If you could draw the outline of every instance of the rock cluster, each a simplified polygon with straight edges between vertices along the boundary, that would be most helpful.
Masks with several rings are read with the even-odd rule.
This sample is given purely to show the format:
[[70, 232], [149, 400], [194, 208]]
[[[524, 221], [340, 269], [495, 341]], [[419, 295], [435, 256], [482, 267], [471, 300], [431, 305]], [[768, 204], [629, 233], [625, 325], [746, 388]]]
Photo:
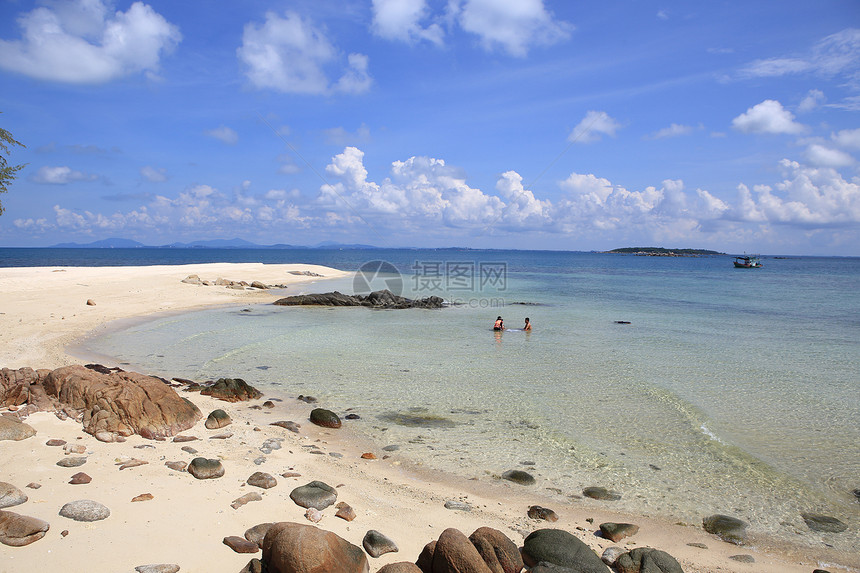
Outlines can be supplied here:
[[239, 290], [243, 290], [247, 288], [263, 290], [271, 288], [286, 288], [286, 285], [267, 285], [259, 281], [255, 280], [251, 282], [243, 281], [237, 281], [221, 278], [214, 280], [208, 280], [202, 279], [196, 274], [191, 274], [179, 282], [200, 286], [224, 286], [231, 289]]
[[367, 295], [346, 295], [336, 291], [328, 293], [320, 293], [290, 296], [275, 301], [274, 305], [293, 306], [361, 306], [380, 309], [401, 309], [414, 308], [437, 309], [442, 307], [444, 302], [440, 297], [432, 296], [421, 299], [415, 300], [396, 295], [386, 289], [381, 291], [375, 291]]

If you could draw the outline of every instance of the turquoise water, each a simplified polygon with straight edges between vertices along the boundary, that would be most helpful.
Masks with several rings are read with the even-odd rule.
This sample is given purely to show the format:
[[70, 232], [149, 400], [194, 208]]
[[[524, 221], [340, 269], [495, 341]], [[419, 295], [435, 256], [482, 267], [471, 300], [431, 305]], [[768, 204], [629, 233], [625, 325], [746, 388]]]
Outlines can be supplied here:
[[[400, 269], [405, 295], [435, 294], [465, 303], [440, 310], [373, 311], [362, 308], [331, 309], [259, 306], [211, 310], [155, 319], [93, 340], [90, 349], [147, 372], [198, 379], [239, 376], [272, 395], [314, 394], [324, 406], [343, 413], [349, 407], [362, 416], [354, 425], [382, 445], [400, 444], [398, 455], [459, 475], [488, 480], [515, 466], [534, 473], [543, 487], [559, 488], [565, 496], [599, 484], [623, 494], [613, 507], [699, 524], [706, 514], [729, 513], [751, 522], [751, 529], [794, 541], [828, 543], [847, 551], [860, 546], [860, 505], [850, 492], [860, 486], [860, 259], [812, 258], [764, 259], [764, 269], [733, 269], [730, 257], [660, 258], [586, 253], [404, 250], [327, 253], [341, 268], [353, 270], [376, 257]], [[826, 513], [850, 525], [849, 532], [824, 537], [807, 530], [800, 512]], [[480, 264], [506, 266], [505, 280], [480, 284]], [[533, 332], [491, 332], [496, 314], [518, 329], [529, 315]], [[476, 281], [472, 290], [462, 290], [462, 276], [448, 273], [474, 264]], [[353, 280], [301, 288], [352, 291]], [[425, 421], [417, 426], [400, 424], [405, 418]], [[376, 287], [396, 276], [376, 277]], [[428, 272], [442, 262], [438, 276]]]

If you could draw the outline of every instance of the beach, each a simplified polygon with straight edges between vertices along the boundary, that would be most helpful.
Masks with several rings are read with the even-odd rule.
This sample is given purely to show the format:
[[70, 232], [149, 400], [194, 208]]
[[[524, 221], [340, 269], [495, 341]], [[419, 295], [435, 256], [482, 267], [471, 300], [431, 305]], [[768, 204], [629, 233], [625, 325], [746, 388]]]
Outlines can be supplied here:
[[[253, 555], [236, 553], [221, 542], [226, 536], [239, 536], [258, 523], [288, 521], [309, 524], [304, 510], [289, 499], [290, 490], [316, 479], [337, 488], [338, 498], [353, 507], [357, 516], [352, 522], [335, 517], [333, 508], [324, 511], [318, 526], [360, 546], [366, 531], [374, 529], [390, 537], [400, 550], [369, 559], [371, 572], [389, 563], [416, 560], [423, 547], [451, 526], [468, 535], [484, 525], [500, 530], [519, 546], [530, 531], [548, 527], [570, 531], [600, 554], [609, 546], [658, 548], [675, 557], [687, 572], [810, 572], [818, 567], [833, 572], [858, 570], [857, 557], [774, 542], [751, 531], [749, 545], [731, 545], [704, 531], [701, 523], [680, 523], [612, 512], [611, 502], [569, 496], [580, 492], [553, 492], [549, 483], [524, 486], [489, 476], [479, 480], [462, 479], [416, 467], [350, 429], [348, 421], [340, 430], [321, 428], [307, 421], [313, 405], [287, 397], [270, 409], [254, 409], [267, 398], [233, 404], [178, 390], [206, 415], [217, 408], [224, 409], [234, 421], [223, 430], [206, 430], [202, 420], [182, 434], [199, 438], [189, 443], [147, 440], [136, 435], [121, 443], [104, 443], [83, 432], [80, 423], [45, 412], [32, 413], [26, 421], [38, 434], [22, 441], [3, 441], [0, 480], [16, 485], [30, 500], [7, 510], [45, 520], [52, 526], [44, 538], [24, 547], [0, 546], [0, 572], [63, 568], [69, 571], [133, 571], [136, 566], [153, 563], [176, 563], [185, 571], [239, 571]], [[122, 321], [225, 305], [265, 305], [305, 283], [349, 276], [341, 271], [315, 265], [266, 265], [251, 263], [217, 263], [186, 265], [134, 267], [37, 267], [0, 269], [0, 368], [55, 368], [84, 362], [68, 354], [66, 348], [85, 337], [112, 327]], [[222, 459], [225, 476], [203, 481], [164, 466], [167, 461], [192, 459], [181, 447], [190, 445], [205, 457]], [[80, 523], [57, 515], [65, 502], [88, 498], [106, 505], [112, 513], [106, 520]], [[51, 438], [86, 447], [86, 464], [76, 469], [57, 467], [64, 449], [45, 444]], [[285, 292], [181, 282], [192, 274], [213, 283], [217, 278], [288, 286]], [[616, 544], [595, 534], [600, 523], [636, 523], [640, 531]], [[262, 491], [245, 482], [256, 471], [264, 471], [277, 478], [277, 486]], [[551, 507], [560, 519], [551, 523], [526, 517], [529, 506]], [[255, 489], [263, 498], [234, 509], [231, 502]], [[280, 420], [293, 420], [301, 426], [298, 434], [270, 424]], [[93, 480], [87, 484], [68, 484], [71, 475], [84, 470]], [[265, 454], [259, 449], [270, 439], [280, 440], [281, 448]], [[446, 501], [465, 502], [471, 511], [446, 509]], [[148, 463], [121, 470], [119, 464], [132, 458]], [[731, 559], [740, 555], [752, 556], [753, 563]], [[227, 439], [211, 439], [226, 430], [233, 434]], [[149, 493], [152, 500], [132, 501], [136, 496]]]

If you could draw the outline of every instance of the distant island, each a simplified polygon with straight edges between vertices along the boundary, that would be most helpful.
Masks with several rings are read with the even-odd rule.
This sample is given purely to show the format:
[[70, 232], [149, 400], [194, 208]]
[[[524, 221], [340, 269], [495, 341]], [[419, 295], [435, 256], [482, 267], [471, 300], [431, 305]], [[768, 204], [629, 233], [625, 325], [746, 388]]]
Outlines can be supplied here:
[[675, 257], [689, 257], [719, 255], [725, 255], [725, 253], [703, 249], [691, 249], [687, 248], [679, 249], [669, 249], [661, 247], [625, 247], [609, 250], [608, 253], [619, 254], [632, 254], [638, 256], [652, 256]]
[[286, 244], [262, 245], [237, 238], [233, 239], [219, 239], [203, 241], [196, 241], [185, 243], [178, 242], [161, 245], [147, 245], [134, 240], [119, 238], [111, 238], [84, 244], [71, 242], [52, 245], [50, 248], [77, 249], [345, 249], [374, 249], [379, 248], [371, 245], [357, 244], [346, 244], [327, 241], [313, 246], [302, 246]]

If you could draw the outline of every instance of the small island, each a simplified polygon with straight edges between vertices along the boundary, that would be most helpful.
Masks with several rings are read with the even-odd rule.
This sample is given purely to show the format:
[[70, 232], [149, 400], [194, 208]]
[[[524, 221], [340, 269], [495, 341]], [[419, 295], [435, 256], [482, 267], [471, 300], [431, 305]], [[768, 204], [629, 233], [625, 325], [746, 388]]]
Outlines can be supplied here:
[[688, 248], [678, 249], [669, 249], [661, 247], [625, 247], [610, 250], [605, 252], [615, 254], [632, 254], [638, 256], [652, 256], [675, 257], [692, 257], [718, 255], [725, 255], [725, 253], [703, 249], [692, 249]]

